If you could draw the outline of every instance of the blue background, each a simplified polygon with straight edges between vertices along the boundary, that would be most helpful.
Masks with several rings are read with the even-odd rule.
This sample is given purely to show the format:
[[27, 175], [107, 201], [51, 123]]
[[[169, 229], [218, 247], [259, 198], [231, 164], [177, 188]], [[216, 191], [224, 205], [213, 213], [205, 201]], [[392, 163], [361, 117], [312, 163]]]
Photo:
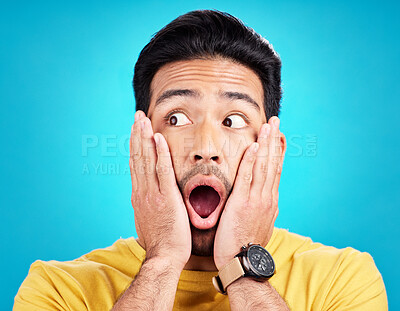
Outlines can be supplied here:
[[0, 295], [4, 311], [11, 309], [14, 297], [30, 266], [37, 259], [72, 260], [94, 249], [108, 246], [121, 237], [136, 236], [131, 205], [127, 145], [135, 107], [131, 83], [134, 65], [140, 51], [156, 31], [179, 15], [194, 9], [215, 8], [235, 15], [268, 39], [282, 58], [282, 78], [284, 93], [282, 102], [281, 127], [289, 142], [280, 186], [280, 213], [276, 225], [310, 237], [315, 241], [338, 247], [351, 246], [372, 255], [385, 281], [391, 310], [400, 309], [398, 260], [399, 256], [399, 119], [399, 4], [393, 1], [339, 1], [323, 3], [319, 1], [201, 1], [145, 2], [121, 1], [114, 4], [104, 1], [70, 1], [62, 3], [50, 1], [3, 3], [0, 11], [1, 165], [0, 201], [2, 220], [0, 231], [2, 238]]

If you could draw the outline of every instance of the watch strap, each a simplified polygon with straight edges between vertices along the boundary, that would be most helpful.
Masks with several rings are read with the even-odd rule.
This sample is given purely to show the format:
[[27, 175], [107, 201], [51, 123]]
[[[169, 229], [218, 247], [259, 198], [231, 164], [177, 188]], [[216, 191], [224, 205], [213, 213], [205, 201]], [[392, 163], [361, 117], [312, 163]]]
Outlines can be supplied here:
[[219, 272], [217, 276], [213, 277], [213, 283], [216, 290], [223, 294], [226, 294], [226, 288], [232, 283], [245, 275], [245, 271], [244, 271], [241, 263], [239, 258], [235, 256], [235, 258], [224, 266]]

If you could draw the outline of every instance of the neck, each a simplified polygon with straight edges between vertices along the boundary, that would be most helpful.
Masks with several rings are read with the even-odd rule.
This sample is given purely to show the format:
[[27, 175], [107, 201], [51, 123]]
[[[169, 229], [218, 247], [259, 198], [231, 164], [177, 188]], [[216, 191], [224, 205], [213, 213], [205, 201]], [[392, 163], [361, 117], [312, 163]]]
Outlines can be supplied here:
[[215, 265], [213, 257], [203, 257], [192, 255], [191, 256], [186, 264], [184, 270], [208, 271], [217, 271], [217, 269]]
[[[217, 269], [214, 262], [213, 257], [203, 257], [199, 256], [191, 255], [189, 259], [184, 268], [184, 270], [201, 271], [217, 271]], [[139, 245], [145, 250], [144, 246], [138, 238], [136, 240]]]

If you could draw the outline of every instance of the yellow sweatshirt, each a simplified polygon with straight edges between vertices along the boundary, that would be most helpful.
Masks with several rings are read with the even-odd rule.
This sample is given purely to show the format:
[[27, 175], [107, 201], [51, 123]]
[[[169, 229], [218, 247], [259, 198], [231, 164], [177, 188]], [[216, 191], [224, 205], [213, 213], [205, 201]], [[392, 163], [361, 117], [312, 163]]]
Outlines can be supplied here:
[[[342, 310], [379, 311], [388, 309], [385, 287], [381, 276], [371, 256], [367, 253], [362, 253], [352, 248], [338, 249], [313, 242], [311, 239], [275, 227], [271, 240], [266, 247], [273, 257], [276, 264], [276, 274], [268, 281], [286, 301], [291, 310], [299, 311], [306, 310]], [[145, 257], [145, 250], [132, 238], [118, 240], [110, 247], [95, 250], [75, 260], [66, 262], [37, 260], [31, 265], [28, 275], [22, 284], [15, 298], [14, 311], [53, 310], [110, 310], [120, 296], [128, 287], [139, 270]], [[188, 271], [184, 270], [181, 274], [175, 298], [174, 310], [230, 310], [228, 297], [219, 293], [214, 289], [211, 279], [217, 272]]]

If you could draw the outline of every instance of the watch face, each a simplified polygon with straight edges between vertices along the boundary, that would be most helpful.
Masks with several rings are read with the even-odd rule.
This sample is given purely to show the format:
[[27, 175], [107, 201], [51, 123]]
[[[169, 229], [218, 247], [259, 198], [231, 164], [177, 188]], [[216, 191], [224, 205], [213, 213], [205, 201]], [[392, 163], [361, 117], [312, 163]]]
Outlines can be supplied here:
[[251, 245], [248, 250], [247, 255], [251, 270], [256, 274], [263, 277], [270, 277], [274, 274], [275, 270], [275, 265], [271, 255], [262, 247], [258, 245]]

